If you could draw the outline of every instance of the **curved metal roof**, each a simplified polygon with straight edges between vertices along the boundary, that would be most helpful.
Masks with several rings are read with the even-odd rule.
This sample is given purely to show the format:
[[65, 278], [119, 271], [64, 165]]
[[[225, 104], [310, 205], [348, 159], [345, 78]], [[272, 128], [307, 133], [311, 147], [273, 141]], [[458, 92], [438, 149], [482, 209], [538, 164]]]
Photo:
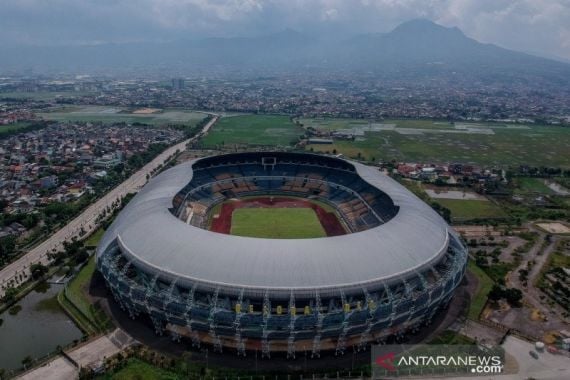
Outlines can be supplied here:
[[400, 208], [396, 216], [384, 224], [364, 231], [335, 237], [307, 239], [267, 239], [243, 237], [214, 233], [185, 223], [170, 212], [173, 198], [192, 178], [194, 160], [177, 166], [152, 179], [129, 203], [104, 235], [97, 252], [98, 258], [113, 241], [117, 240], [124, 254], [138, 266], [147, 271], [184, 283], [197, 283], [209, 287], [219, 286], [228, 290], [242, 288], [257, 291], [274, 290], [281, 293], [302, 290], [353, 288], [388, 282], [393, 279], [411, 276], [440, 259], [446, 251], [448, 243], [448, 225], [436, 212], [397, 182], [381, 173], [375, 168], [349, 161], [364, 180], [389, 195]]

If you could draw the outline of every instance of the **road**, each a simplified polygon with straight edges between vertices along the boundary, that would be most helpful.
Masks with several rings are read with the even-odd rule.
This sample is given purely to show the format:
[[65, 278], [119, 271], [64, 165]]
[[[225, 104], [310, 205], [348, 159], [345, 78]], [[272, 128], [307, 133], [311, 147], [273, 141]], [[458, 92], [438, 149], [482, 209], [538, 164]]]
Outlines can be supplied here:
[[83, 236], [87, 236], [98, 228], [97, 218], [111, 205], [129, 193], [137, 192], [147, 181], [147, 175], [151, 175], [154, 170], [177, 151], [184, 151], [188, 143], [194, 141], [207, 132], [217, 121], [219, 117], [215, 116], [210, 122], [206, 124], [198, 136], [186, 140], [170, 147], [130, 177], [87, 208], [84, 212], [26, 254], [0, 271], [0, 298], [4, 296], [6, 288], [20, 284], [28, 279], [30, 275], [30, 266], [37, 263], [49, 264], [48, 254], [63, 249], [63, 243], [75, 237], [79, 238], [81, 230], [85, 232]]
[[[538, 289], [534, 285], [538, 278], [543, 267], [554, 250], [560, 237], [552, 234], [550, 243], [543, 248], [543, 244], [546, 234], [529, 224], [529, 230], [538, 233], [539, 237], [534, 245], [525, 256], [520, 265], [510, 273], [507, 279], [507, 286], [519, 289], [523, 292], [524, 301], [536, 308], [544, 315], [550, 319], [554, 318], [563, 321], [564, 310], [557, 304], [551, 305], [543, 300], [544, 294]], [[520, 280], [518, 271], [521, 269], [527, 269], [528, 261], [535, 261], [528, 275], [527, 286], [525, 287]]]

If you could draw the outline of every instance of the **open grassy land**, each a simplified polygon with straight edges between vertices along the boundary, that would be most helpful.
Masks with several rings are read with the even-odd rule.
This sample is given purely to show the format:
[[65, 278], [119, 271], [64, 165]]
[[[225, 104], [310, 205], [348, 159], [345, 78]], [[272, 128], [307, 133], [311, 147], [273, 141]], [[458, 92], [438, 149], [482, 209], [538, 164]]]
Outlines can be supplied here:
[[230, 146], [234, 144], [289, 146], [292, 142], [296, 142], [299, 136], [303, 134], [303, 129], [291, 122], [288, 116], [262, 115], [246, 115], [223, 118], [216, 124], [207, 136], [203, 139], [202, 143], [204, 147], [214, 147], [220, 145]]
[[265, 238], [310, 238], [325, 237], [326, 233], [316, 215], [312, 209], [304, 208], [242, 208], [234, 210], [232, 217], [231, 235], [235, 235]]
[[492, 288], [493, 284], [493, 280], [480, 268], [471, 260], [469, 260], [468, 265], [468, 270], [476, 277], [478, 281], [478, 285], [477, 290], [470, 304], [468, 314], [468, 318], [474, 320], [478, 320], [479, 316], [481, 313], [486, 303], [488, 294]]
[[81, 328], [88, 333], [95, 333], [104, 330], [110, 326], [110, 322], [100, 307], [91, 303], [91, 301], [88, 296], [91, 280], [96, 268], [94, 255], [88, 262], [68, 284], [65, 290], [59, 296], [60, 303], [73, 317]]
[[17, 122], [17, 123], [6, 125], [0, 125], [0, 137], [4, 135], [7, 135], [20, 130], [27, 127], [31, 125], [33, 123], [27, 122]]
[[121, 380], [153, 380], [157, 379], [166, 380], [171, 380], [182, 379], [182, 377], [177, 375], [178, 374], [157, 367], [135, 358], [129, 359], [124, 367], [116, 372], [99, 376], [96, 379]]
[[75, 98], [94, 94], [93, 92], [81, 91], [65, 91], [59, 92], [41, 91], [36, 92], [0, 92], [0, 99], [29, 99], [42, 101], [46, 101], [53, 100], [57, 98]]
[[55, 108], [51, 111], [37, 114], [45, 119], [50, 120], [77, 122], [94, 122], [115, 123], [120, 122], [131, 123], [139, 123], [157, 126], [173, 124], [196, 124], [207, 116], [206, 114], [191, 111], [170, 109], [162, 110], [156, 113], [144, 114], [146, 113], [133, 113], [134, 110], [115, 107], [95, 106], [72, 106]]
[[516, 184], [518, 193], [532, 193], [551, 194], [555, 194], [545, 183], [543, 178], [518, 177], [514, 179]]
[[89, 248], [94, 248], [98, 245], [100, 240], [103, 236], [105, 231], [103, 228], [99, 228], [85, 241], [84, 245]]
[[527, 164], [535, 166], [551, 166], [570, 167], [570, 156], [566, 152], [570, 150], [570, 128], [541, 125], [512, 125], [492, 123], [457, 123], [453, 124], [428, 120], [387, 120], [371, 123], [346, 119], [300, 119], [303, 125], [327, 130], [350, 129], [363, 131], [363, 135], [354, 141], [336, 141], [331, 145], [310, 145], [306, 148], [322, 152], [335, 150], [349, 157], [362, 157], [363, 159], [388, 161], [394, 159], [399, 161], [420, 162], [459, 162], [483, 165], [512, 165]]
[[445, 199], [437, 199], [437, 203], [444, 207], [448, 208], [451, 212], [452, 219], [457, 220], [482, 219], [485, 218], [497, 218], [506, 217], [505, 212], [500, 207], [489, 201], [481, 200], [467, 200]]

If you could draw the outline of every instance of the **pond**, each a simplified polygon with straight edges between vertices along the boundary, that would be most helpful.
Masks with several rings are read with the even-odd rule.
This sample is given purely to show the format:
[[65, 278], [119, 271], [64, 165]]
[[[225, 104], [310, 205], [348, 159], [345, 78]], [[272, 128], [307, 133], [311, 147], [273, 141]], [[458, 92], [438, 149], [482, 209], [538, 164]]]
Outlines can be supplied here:
[[57, 293], [63, 289], [63, 285], [52, 284], [52, 285], [45, 284], [38, 287], [27, 295], [16, 304], [22, 307], [18, 314], [12, 315], [7, 311], [0, 315], [3, 322], [0, 328], [0, 367], [8, 370], [20, 368], [25, 357], [40, 358], [56, 350], [57, 346], [65, 346], [82, 337], [82, 333], [60, 307], [56, 299]]

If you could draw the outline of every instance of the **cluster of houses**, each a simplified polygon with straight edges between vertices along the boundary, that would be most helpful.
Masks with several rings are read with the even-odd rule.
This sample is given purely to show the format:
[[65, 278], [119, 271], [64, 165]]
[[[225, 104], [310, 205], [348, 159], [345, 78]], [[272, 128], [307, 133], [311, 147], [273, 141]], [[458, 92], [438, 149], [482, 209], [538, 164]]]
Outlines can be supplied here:
[[398, 163], [394, 170], [394, 173], [406, 178], [427, 182], [440, 183], [450, 185], [465, 183], [476, 183], [485, 184], [489, 182], [495, 183], [499, 181], [505, 181], [505, 174], [502, 170], [486, 169], [471, 165], [458, 163], [454, 163], [446, 165], [442, 165], [415, 163]]
[[26, 109], [4, 109], [0, 105], [0, 125], [8, 125], [17, 123], [21, 121], [26, 121], [34, 119], [34, 114], [30, 111]]
[[[75, 200], [91, 190], [94, 183], [108, 175], [108, 171], [122, 163], [133, 155], [145, 152], [152, 143], [171, 144], [184, 138], [182, 132], [171, 129], [160, 129], [124, 126], [105, 126], [86, 124], [53, 124], [43, 129], [11, 136], [0, 141], [0, 202], [3, 207], [2, 212], [6, 214], [17, 213], [33, 213], [38, 207], [54, 202], [67, 202]], [[22, 233], [22, 225], [9, 225], [0, 230], [5, 235]]]

